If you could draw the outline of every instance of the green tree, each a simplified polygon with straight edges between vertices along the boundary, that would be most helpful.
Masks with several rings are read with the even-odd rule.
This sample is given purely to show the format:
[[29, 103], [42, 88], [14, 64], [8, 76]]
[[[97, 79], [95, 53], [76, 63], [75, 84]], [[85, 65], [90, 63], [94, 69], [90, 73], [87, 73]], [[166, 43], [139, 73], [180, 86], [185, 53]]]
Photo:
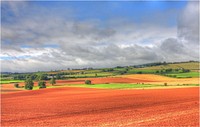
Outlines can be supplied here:
[[30, 90], [32, 90], [34, 85], [34, 83], [31, 78], [27, 78], [25, 81], [25, 89]]
[[38, 81], [43, 80], [47, 80], [47, 75], [44, 74], [40, 74], [36, 76], [38, 77], [36, 78]]
[[51, 77], [50, 84], [54, 85], [55, 83], [56, 85], [56, 81], [54, 77], [52, 79]]
[[38, 85], [40, 89], [42, 88], [46, 88], [46, 82], [42, 81], [40, 81], [39, 80]]
[[85, 80], [85, 84], [91, 84], [91, 80]]
[[59, 73], [56, 74], [56, 79], [61, 79], [61, 77]]
[[28, 75], [25, 75], [25, 79], [29, 79], [30, 78], [30, 74], [26, 74]]
[[15, 88], [19, 88], [19, 84], [17, 83], [15, 83], [14, 86]]

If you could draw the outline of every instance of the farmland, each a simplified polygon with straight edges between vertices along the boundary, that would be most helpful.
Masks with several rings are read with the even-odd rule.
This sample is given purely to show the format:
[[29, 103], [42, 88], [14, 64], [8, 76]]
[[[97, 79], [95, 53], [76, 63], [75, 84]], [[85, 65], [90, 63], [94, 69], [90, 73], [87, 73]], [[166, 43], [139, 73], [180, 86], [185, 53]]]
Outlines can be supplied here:
[[0, 84], [4, 84], [15, 83], [24, 82], [24, 80], [2, 80], [4, 81], [0, 81]]
[[[74, 126], [153, 126], [199, 126], [199, 72], [195, 70], [189, 70], [189, 72], [182, 72], [182, 69], [178, 71], [172, 69], [170, 72], [160, 73], [156, 73], [157, 70], [141, 68], [125, 67], [117, 67], [115, 68], [110, 68], [87, 70], [67, 70], [51, 72], [38, 72], [30, 74], [10, 74], [2, 76], [3, 79], [1, 83], [2, 109], [2, 126]], [[25, 79], [20, 80], [15, 78], [23, 78], [26, 77], [32, 77], [34, 85], [32, 90], [28, 90], [24, 89], [25, 85]], [[42, 81], [46, 82], [46, 88], [40, 89], [38, 84], [43, 77]], [[53, 86], [48, 78], [50, 78], [55, 76], [56, 82]], [[86, 79], [92, 83], [90, 84], [85, 84]], [[16, 82], [18, 82], [19, 87], [15, 87]]]
[[190, 72], [186, 73], [179, 73], [175, 74], [177, 73], [173, 74], [167, 74], [170, 75], [173, 77], [174, 76], [177, 78], [186, 78], [199, 77], [199, 72]]
[[17, 93], [3, 94], [2, 97], [2, 126], [53, 126], [111, 126], [157, 126], [161, 125], [166, 126], [198, 126], [199, 124], [198, 117], [199, 119], [199, 93], [198, 88], [190, 88], [146, 90], [108, 90], [84, 88], [73, 88], [56, 88], [31, 91], [25, 91]]
[[[120, 88], [124, 89], [129, 88], [140, 88], [156, 87], [165, 85], [166, 86], [193, 86], [199, 84], [199, 73], [197, 70], [197, 65], [200, 65], [196, 62], [187, 62], [176, 64], [178, 63], [170, 64], [164, 63], [164, 65], [160, 65], [163, 63], [158, 63], [159, 65], [151, 64], [153, 65], [146, 65], [147, 67], [142, 66], [141, 68], [128, 66], [130, 67], [101, 68], [103, 69], [92, 69], [66, 70], [46, 72], [39, 72], [24, 74], [3, 74], [1, 77], [2, 94], [3, 93], [11, 91], [19, 91], [24, 90], [23, 87], [25, 86], [24, 82], [27, 76], [32, 78], [34, 82], [34, 90], [39, 89], [37, 86], [39, 80], [44, 80], [47, 84], [47, 88], [51, 87], [51, 84], [49, 84], [49, 79], [55, 76], [57, 82], [55, 87], [65, 87], [71, 85], [76, 84], [76, 87], [80, 86], [81, 87], [112, 88]], [[89, 86], [90, 85], [84, 85], [86, 80], [90, 80], [93, 85]], [[13, 83], [18, 83], [21, 88], [15, 88]], [[165, 69], [161, 66], [166, 66], [172, 69], [167, 68]], [[139, 86], [138, 84], [142, 84], [144, 86]], [[189, 68], [193, 70], [185, 70]], [[188, 66], [191, 65], [191, 67]]]
[[182, 62], [178, 63], [171, 63], [163, 65], [156, 66], [146, 67], [145, 67], [141, 69], [148, 70], [156, 70], [169, 69], [170, 68], [175, 69], [182, 68], [192, 70], [199, 70], [199, 62]]
[[200, 72], [199, 39], [199, 1], [197, 0], [155, 0], [96, 0], [61, 0], [45, 1], [39, 0], [35, 1], [19, 0], [1, 0], [1, 45], [0, 62], [1, 116], [0, 127], [116, 127], [200, 127]]

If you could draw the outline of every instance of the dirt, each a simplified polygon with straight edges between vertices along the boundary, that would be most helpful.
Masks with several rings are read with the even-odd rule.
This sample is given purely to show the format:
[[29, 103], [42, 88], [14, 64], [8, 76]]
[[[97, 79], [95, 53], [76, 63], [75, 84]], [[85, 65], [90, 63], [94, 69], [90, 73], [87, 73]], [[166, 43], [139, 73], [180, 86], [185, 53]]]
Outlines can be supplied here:
[[1, 104], [2, 108], [1, 119], [2, 126], [82, 126], [114, 126], [112, 127], [121, 126], [199, 126], [199, 88], [179, 88], [175, 89], [133, 90], [104, 90], [100, 89], [78, 88], [53, 88], [51, 89], [43, 89], [35, 91], [26, 91], [2, 94]]

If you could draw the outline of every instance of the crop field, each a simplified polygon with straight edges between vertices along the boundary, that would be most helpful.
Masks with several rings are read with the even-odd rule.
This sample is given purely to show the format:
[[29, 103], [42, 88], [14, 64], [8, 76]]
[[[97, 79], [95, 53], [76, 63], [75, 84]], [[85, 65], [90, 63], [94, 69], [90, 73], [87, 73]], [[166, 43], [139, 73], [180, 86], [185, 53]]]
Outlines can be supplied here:
[[6, 84], [13, 83], [24, 82], [24, 80], [2, 80], [1, 79], [0, 84]]
[[[195, 86], [199, 84], [199, 78], [174, 78], [163, 76], [151, 74], [132, 74], [128, 75], [122, 75], [109, 77], [89, 78], [81, 78], [66, 80], [57, 80], [55, 86], [56, 87], [65, 87], [66, 85], [70, 86], [71, 85], [76, 85], [76, 87], [103, 88], [143, 88], [150, 87], [152, 88], [160, 86], [164, 86], [165, 83], [167, 83], [167, 86]], [[14, 83], [9, 83], [11, 84], [1, 84], [1, 92], [3, 93], [7, 92], [20, 91], [25, 89], [14, 88]], [[95, 84], [93, 85], [85, 85], [85, 80], [91, 80], [92, 84]], [[38, 83], [39, 82], [34, 82], [35, 87], [34, 88], [34, 89], [38, 89], [37, 85]], [[18, 83], [20, 87], [24, 86], [24, 82], [19, 82], [21, 83]], [[46, 84], [48, 87], [53, 85], [51, 85], [47, 80], [47, 84]]]
[[186, 78], [199, 77], [199, 72], [190, 72], [186, 73], [182, 73], [172, 74], [168, 74], [166, 75], [176, 76], [176, 78]]
[[[99, 70], [92, 70], [84, 71], [86, 70], [73, 71], [78, 74], [68, 76], [76, 77], [67, 79], [57, 80], [55, 85], [50, 84], [48, 79], [46, 82], [46, 88], [40, 89], [39, 90], [38, 81], [34, 81], [34, 85], [33, 90], [24, 90], [25, 85], [24, 80], [8, 80], [5, 82], [1, 82], [2, 111], [1, 118], [1, 122], [2, 126], [80, 126], [161, 126], [199, 126], [199, 81], [198, 72], [193, 71], [185, 73], [169, 74], [172, 75], [176, 75], [176, 77], [172, 77], [155, 74], [131, 74], [115, 75], [114, 71], [124, 71], [124, 68], [118, 68], [111, 72], [103, 72]], [[144, 73], [150, 73], [156, 70], [143, 70]], [[19, 88], [14, 88], [14, 82], [18, 82]], [[90, 80], [92, 84], [85, 84], [85, 80]], [[140, 70], [135, 69], [135, 73]]]
[[1, 114], [0, 127], [200, 127], [200, 60], [198, 56], [199, 50], [199, 26], [198, 22], [199, 10], [199, 0], [176, 0], [176, 2], [170, 2], [170, 0], [100, 0], [38, 0], [34, 2], [27, 0], [2, 0], [1, 8], [2, 14], [1, 19], [2, 31], [0, 62], [0, 78]]
[[182, 68], [192, 70], [199, 70], [199, 64], [200, 66], [199, 62], [190, 62], [186, 63], [183, 63], [171, 64], [156, 66], [142, 68], [140, 69], [149, 70], [156, 70], [169, 69], [170, 68], [175, 69]]
[[2, 126], [72, 126], [146, 126], [199, 126], [199, 89], [197, 88], [162, 89], [142, 90], [108, 90], [84, 88], [53, 88], [51, 89], [46, 89], [31, 91], [24, 91], [17, 93], [12, 93], [2, 94]]
[[[117, 83], [113, 83], [109, 84], [97, 84], [87, 85], [83, 84], [77, 85], [79, 84], [75, 85], [64, 85], [67, 87], [76, 87], [91, 88], [106, 89], [158, 89], [173, 88], [178, 88], [191, 87], [198, 86], [198, 84], [181, 85], [177, 86], [171, 85], [172, 86], [167, 86], [155, 84], [131, 84], [125, 83], [127, 84]], [[51, 89], [52, 87], [53, 86], [49, 86]], [[53, 87], [54, 89], [55, 87], [55, 86]]]

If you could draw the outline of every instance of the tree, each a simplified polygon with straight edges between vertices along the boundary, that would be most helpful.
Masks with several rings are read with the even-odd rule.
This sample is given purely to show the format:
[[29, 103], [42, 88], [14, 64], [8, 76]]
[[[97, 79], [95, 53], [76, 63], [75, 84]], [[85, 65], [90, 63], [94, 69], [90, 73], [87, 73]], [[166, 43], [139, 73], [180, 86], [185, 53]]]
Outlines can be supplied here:
[[32, 90], [34, 85], [34, 83], [31, 78], [27, 78], [25, 81], [25, 89], [30, 90]]
[[43, 74], [39, 74], [38, 76], [37, 74], [37, 79], [38, 81], [43, 80], [47, 80], [47, 75]]
[[184, 73], [189, 72], [191, 71], [188, 69], [182, 69], [183, 74]]
[[19, 84], [17, 83], [15, 83], [14, 86], [15, 88], [19, 88]]
[[46, 82], [42, 81], [39, 81], [38, 83], [39, 89], [44, 88], [46, 88]]
[[56, 84], [56, 80], [53, 78], [55, 77], [51, 78], [50, 83], [51, 84], [53, 85]]
[[138, 74], [142, 74], [142, 71], [137, 71], [139, 72], [135, 72]]
[[56, 74], [56, 79], [61, 79], [61, 77], [59, 73]]
[[172, 72], [172, 69], [170, 68], [168, 69], [166, 69], [165, 72], [167, 73]]
[[85, 80], [85, 84], [91, 84], [91, 80]]

